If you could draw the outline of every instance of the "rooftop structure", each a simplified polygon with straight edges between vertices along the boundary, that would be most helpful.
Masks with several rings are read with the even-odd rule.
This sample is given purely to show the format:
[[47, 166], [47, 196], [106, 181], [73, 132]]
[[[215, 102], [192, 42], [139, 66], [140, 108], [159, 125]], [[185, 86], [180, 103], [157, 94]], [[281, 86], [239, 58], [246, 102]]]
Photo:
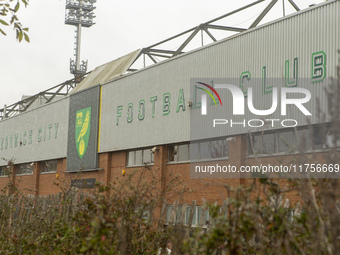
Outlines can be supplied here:
[[[275, 0], [271, 0], [259, 14], [253, 18], [254, 20], [249, 27], [239, 27], [222, 25], [218, 22], [222, 22], [225, 18], [230, 17], [266, 1], [267, 0], [258, 0], [226, 14], [201, 24], [150, 46], [142, 48], [130, 65], [121, 75], [139, 70], [140, 68], [135, 68], [135, 63], [142, 58], [143, 64], [143, 68], [147, 66], [148, 59], [154, 64], [170, 59], [184, 53], [191, 41], [197, 36], [201, 36], [201, 47], [206, 44], [203, 39], [206, 34], [212, 40], [209, 42], [218, 42], [217, 37], [214, 32], [219, 31], [232, 32], [232, 35], [245, 32], [258, 26], [259, 24], [274, 6], [281, 1]], [[30, 106], [39, 96], [46, 97], [46, 103], [49, 103], [55, 99], [55, 96], [67, 96], [82, 80], [91, 72], [87, 72], [87, 61], [80, 62], [80, 39], [81, 27], [90, 27], [94, 24], [92, 19], [95, 17], [93, 13], [95, 0], [68, 0], [66, 3], [66, 9], [65, 24], [76, 26], [75, 41], [75, 47], [74, 52], [75, 60], [70, 59], [70, 71], [78, 78], [69, 80], [30, 97], [0, 109], [0, 120], [26, 111]], [[177, 49], [170, 49], [166, 48], [166, 44], [174, 40], [178, 40], [184, 38]], [[300, 11], [300, 9], [293, 0], [286, 0], [296, 11]], [[282, 0], [283, 16], [285, 16], [286, 6]]]

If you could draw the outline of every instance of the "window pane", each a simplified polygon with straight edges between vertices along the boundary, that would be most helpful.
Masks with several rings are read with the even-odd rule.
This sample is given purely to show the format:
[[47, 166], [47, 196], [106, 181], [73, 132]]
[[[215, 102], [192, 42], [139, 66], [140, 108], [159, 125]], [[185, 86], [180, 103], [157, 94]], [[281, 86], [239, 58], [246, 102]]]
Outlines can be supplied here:
[[29, 164], [22, 164], [17, 166], [16, 171], [17, 174], [32, 174], [33, 172], [33, 166], [32, 168], [31, 164], [27, 163]]
[[[206, 222], [208, 219], [208, 209], [203, 209], [201, 206], [197, 208], [198, 210], [198, 215], [197, 220], [198, 224], [206, 224]], [[204, 215], [201, 214], [205, 213], [204, 214]]]
[[0, 168], [0, 176], [4, 176], [8, 175], [7, 167], [5, 166], [1, 167]]
[[319, 149], [323, 149], [325, 147], [327, 132], [328, 131], [326, 127], [314, 127], [313, 130], [313, 149], [315, 150]]
[[43, 161], [45, 162], [41, 162], [41, 167], [42, 165], [41, 169], [41, 172], [48, 172], [49, 168], [49, 165], [47, 161]]
[[[177, 205], [176, 210], [176, 223], [180, 223], [181, 215], [182, 213], [182, 209], [183, 205]], [[185, 217], [182, 218], [185, 220]]]
[[147, 210], [145, 211], [143, 211], [142, 218], [144, 221], [148, 221], [149, 219], [149, 211]]
[[256, 154], [261, 154], [262, 152], [262, 137], [259, 133], [258, 135], [253, 135], [253, 153]]
[[171, 205], [167, 205], [166, 208], [166, 222], [170, 222], [170, 218], [173, 206]]
[[202, 207], [197, 207], [197, 224], [202, 224], [201, 218], [202, 212]]
[[309, 129], [300, 129], [302, 130], [297, 130], [297, 133], [296, 146], [298, 150], [311, 150], [311, 133]]
[[326, 144], [328, 148], [336, 147], [340, 147], [340, 135], [337, 127], [332, 127], [334, 128], [330, 128], [326, 138]]
[[176, 162], [178, 158], [177, 153], [178, 155], [178, 146], [170, 145], [168, 148], [168, 154], [169, 162]]
[[57, 160], [51, 160], [49, 161], [45, 161], [41, 162], [41, 172], [56, 172], [57, 170]]
[[179, 145], [178, 148], [178, 160], [181, 161], [187, 161], [189, 159], [188, 152], [189, 154], [188, 148], [188, 144], [183, 144], [185, 145]]
[[[186, 218], [185, 223], [188, 224], [193, 225], [197, 225], [197, 212], [196, 208], [198, 207], [193, 207], [193, 208], [190, 206], [188, 206], [186, 210]], [[193, 213], [193, 215], [192, 220], [193, 221], [189, 222], [189, 218], [191, 213]], [[192, 211], [193, 209], [193, 212]]]
[[263, 134], [263, 138], [262, 154], [269, 154], [277, 152], [276, 151], [276, 149], [275, 134], [273, 133], [269, 134]]
[[135, 151], [129, 151], [128, 154], [128, 165], [127, 163], [128, 166], [135, 165], [134, 160]]
[[178, 145], [176, 146], [174, 146], [174, 161], [177, 162], [178, 162], [179, 154], [179, 149]]
[[143, 160], [142, 155], [142, 150], [140, 150], [136, 151], [135, 165], [142, 165], [142, 161], [143, 163], [142, 158]]
[[203, 159], [207, 159], [210, 158], [210, 142], [203, 142], [201, 143], [200, 144], [200, 155], [201, 157], [199, 158]]
[[196, 160], [200, 159], [199, 147], [199, 143], [193, 143], [191, 144], [190, 145], [190, 160]]
[[225, 138], [223, 141], [223, 157], [228, 157], [229, 155], [229, 149], [228, 142]]
[[254, 136], [250, 134], [248, 135], [247, 136], [247, 145], [248, 155], [254, 155], [253, 148], [254, 140]]
[[184, 223], [186, 224], [190, 223], [188, 222], [189, 220], [189, 218], [191, 210], [191, 206], [187, 206], [186, 210], [185, 221]]
[[50, 170], [56, 172], [54, 171], [58, 171], [57, 170], [58, 161], [57, 160], [53, 160], [51, 161], [50, 162]]
[[151, 149], [147, 149], [143, 150], [143, 163], [150, 163], [148, 164], [152, 163], [151, 154], [152, 154], [150, 150]]
[[283, 132], [279, 132], [278, 135], [278, 151], [281, 152], [290, 152], [295, 151], [294, 144], [294, 131], [292, 130], [293, 131]]
[[211, 158], [222, 158], [223, 150], [223, 144], [222, 140], [217, 140], [215, 141], [211, 141]]

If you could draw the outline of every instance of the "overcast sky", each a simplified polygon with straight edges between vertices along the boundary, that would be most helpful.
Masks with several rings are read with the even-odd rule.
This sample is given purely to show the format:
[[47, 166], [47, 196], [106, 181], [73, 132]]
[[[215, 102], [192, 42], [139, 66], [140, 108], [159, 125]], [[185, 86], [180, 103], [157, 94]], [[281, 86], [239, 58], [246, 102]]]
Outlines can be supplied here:
[[[140, 48], [146, 47], [205, 22], [255, 1], [256, 0], [175, 0], [169, 1], [143, 0], [118, 1], [110, 0], [97, 0], [95, 12], [95, 24], [90, 28], [83, 28], [81, 46], [81, 60], [88, 60], [88, 72], [96, 67]], [[6, 29], [7, 37], [0, 35], [1, 54], [0, 61], [0, 110], [5, 104], [10, 105], [20, 100], [23, 95], [33, 95], [74, 77], [69, 73], [69, 62], [73, 55], [75, 26], [64, 25], [65, 13], [65, 0], [31, 0], [28, 8], [21, 7], [18, 15], [24, 26], [29, 27], [30, 43], [16, 41], [14, 31]], [[228, 19], [213, 24], [243, 27], [248, 27], [271, 0], [268, 0], [239, 15], [234, 15]], [[283, 16], [282, 0], [279, 0], [266, 19], [261, 24]], [[323, 0], [293, 0], [302, 9], [307, 8], [310, 4], [323, 2]], [[294, 12], [288, 1], [284, 0], [286, 14]], [[208, 38], [204, 38], [206, 44], [211, 42]], [[223, 35], [219, 33], [217, 37], [221, 39]], [[199, 37], [196, 42], [200, 43]]]

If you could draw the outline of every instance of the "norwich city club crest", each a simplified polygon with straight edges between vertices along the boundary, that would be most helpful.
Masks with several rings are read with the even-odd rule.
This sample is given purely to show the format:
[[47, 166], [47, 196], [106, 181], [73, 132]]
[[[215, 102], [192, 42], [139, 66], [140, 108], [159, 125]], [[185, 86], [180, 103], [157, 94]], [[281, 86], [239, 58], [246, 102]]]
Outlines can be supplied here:
[[78, 157], [83, 158], [88, 146], [90, 130], [91, 114], [91, 107], [90, 107], [83, 109], [76, 112], [75, 138]]

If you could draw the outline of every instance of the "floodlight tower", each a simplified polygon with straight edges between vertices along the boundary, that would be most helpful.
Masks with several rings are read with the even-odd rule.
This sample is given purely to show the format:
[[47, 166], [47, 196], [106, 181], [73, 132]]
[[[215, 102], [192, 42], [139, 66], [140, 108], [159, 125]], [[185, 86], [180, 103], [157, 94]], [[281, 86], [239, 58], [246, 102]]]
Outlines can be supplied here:
[[85, 74], [87, 69], [87, 60], [80, 63], [80, 53], [81, 31], [81, 27], [90, 27], [96, 23], [93, 23], [93, 18], [95, 18], [93, 11], [96, 7], [92, 6], [97, 0], [66, 0], [66, 7], [65, 24], [70, 25], [76, 26], [75, 35], [75, 43], [74, 52], [75, 60], [70, 59], [70, 70], [71, 74], [74, 74], [76, 78], [78, 75]]

